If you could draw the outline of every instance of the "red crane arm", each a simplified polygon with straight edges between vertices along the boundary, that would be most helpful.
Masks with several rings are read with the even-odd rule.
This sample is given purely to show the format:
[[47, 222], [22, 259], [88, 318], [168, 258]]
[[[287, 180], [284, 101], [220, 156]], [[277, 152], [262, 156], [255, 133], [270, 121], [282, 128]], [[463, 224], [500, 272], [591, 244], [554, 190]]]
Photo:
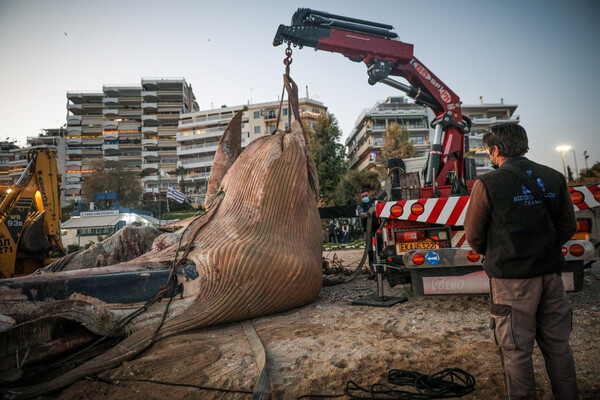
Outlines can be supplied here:
[[[413, 45], [394, 39], [397, 35], [390, 31], [391, 26], [372, 22], [334, 15], [308, 9], [299, 9], [294, 15], [291, 26], [280, 25], [274, 40], [274, 46], [285, 42], [292, 43], [301, 47], [307, 46], [344, 55], [353, 61], [363, 62], [368, 66], [369, 83], [382, 82], [403, 91], [418, 103], [432, 109], [436, 118], [431, 125], [436, 125], [436, 134], [432, 141], [426, 180], [426, 184], [436, 183], [438, 187], [448, 185], [450, 174], [459, 179], [464, 178], [464, 134], [470, 130], [470, 123], [463, 118], [460, 98], [413, 55]], [[405, 85], [388, 77], [400, 76], [407, 80], [410, 85]], [[423, 194], [427, 197], [432, 195], [430, 190]]]

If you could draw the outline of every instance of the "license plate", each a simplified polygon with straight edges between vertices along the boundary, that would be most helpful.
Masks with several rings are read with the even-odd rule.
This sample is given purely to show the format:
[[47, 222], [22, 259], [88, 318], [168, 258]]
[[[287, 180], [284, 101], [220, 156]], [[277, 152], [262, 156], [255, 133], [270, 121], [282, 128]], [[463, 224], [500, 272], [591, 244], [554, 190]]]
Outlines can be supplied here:
[[435, 242], [431, 241], [425, 241], [421, 242], [403, 242], [397, 243], [397, 253], [404, 253], [411, 250], [416, 250], [433, 249], [437, 248]]

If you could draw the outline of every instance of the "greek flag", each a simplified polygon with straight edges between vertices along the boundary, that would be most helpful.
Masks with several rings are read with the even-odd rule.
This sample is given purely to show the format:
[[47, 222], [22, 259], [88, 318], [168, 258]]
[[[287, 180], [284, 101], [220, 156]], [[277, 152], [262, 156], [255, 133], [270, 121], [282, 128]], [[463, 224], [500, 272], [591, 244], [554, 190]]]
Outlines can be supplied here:
[[181, 204], [185, 201], [185, 195], [180, 191], [170, 187], [169, 186], [166, 197], [168, 199], [172, 199], [178, 203]]

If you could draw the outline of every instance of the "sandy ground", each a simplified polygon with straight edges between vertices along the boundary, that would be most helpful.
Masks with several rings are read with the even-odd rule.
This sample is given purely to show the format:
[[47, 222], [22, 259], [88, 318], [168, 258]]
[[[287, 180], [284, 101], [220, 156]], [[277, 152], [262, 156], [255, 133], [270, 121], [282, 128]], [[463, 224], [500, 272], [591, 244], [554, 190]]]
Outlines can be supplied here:
[[[365, 386], [384, 381], [388, 370], [395, 368], [432, 373], [451, 367], [463, 368], [476, 378], [476, 390], [463, 399], [506, 399], [502, 369], [489, 329], [488, 296], [453, 296], [425, 297], [413, 296], [407, 287], [386, 288], [386, 295], [406, 295], [410, 300], [389, 308], [352, 307], [350, 300], [376, 292], [375, 282], [362, 275], [353, 282], [324, 288], [318, 299], [310, 305], [280, 314], [256, 319], [252, 322], [266, 350], [268, 371], [272, 382], [272, 399], [294, 399], [303, 394], [340, 394], [349, 379]], [[241, 324], [231, 324], [183, 334], [160, 341], [138, 358], [102, 375], [113, 379], [149, 379], [219, 388], [251, 391], [258, 377], [255, 360]], [[574, 311], [574, 329], [571, 337], [582, 399], [597, 399], [600, 387], [600, 262], [596, 262], [592, 268], [585, 271], [584, 291], [568, 294]], [[99, 382], [80, 381], [59, 394], [59, 398], [64, 399], [250, 399], [252, 395], [226, 393], [121, 380], [118, 385]], [[541, 353], [536, 347], [534, 358], [539, 399], [552, 399]], [[348, 267], [356, 266], [362, 252], [357, 249], [323, 254], [332, 260], [334, 254]]]

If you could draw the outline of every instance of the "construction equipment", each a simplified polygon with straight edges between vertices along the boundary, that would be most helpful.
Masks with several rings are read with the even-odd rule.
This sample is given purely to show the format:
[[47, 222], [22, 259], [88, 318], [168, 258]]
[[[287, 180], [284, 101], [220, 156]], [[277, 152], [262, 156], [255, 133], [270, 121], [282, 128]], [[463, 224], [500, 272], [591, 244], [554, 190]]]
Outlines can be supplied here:
[[[342, 54], [353, 61], [366, 63], [369, 84], [381, 82], [404, 92], [417, 103], [431, 109], [435, 117], [430, 124], [434, 131], [427, 163], [423, 171], [423, 178], [417, 173], [406, 173], [402, 159], [386, 160], [390, 176], [386, 186], [387, 202], [377, 202], [376, 215], [382, 222], [372, 238], [375, 255], [371, 270], [377, 272], [379, 298], [383, 301], [381, 276], [385, 274], [391, 286], [411, 282], [416, 294], [450, 294], [487, 293], [489, 289], [488, 279], [482, 269], [482, 257], [468, 247], [462, 226], [469, 199], [469, 193], [476, 177], [475, 161], [465, 156], [465, 136], [470, 132], [471, 122], [462, 112], [460, 99], [453, 91], [413, 55], [413, 45], [399, 41], [389, 25], [336, 15], [324, 12], [300, 8], [293, 16], [290, 26], [280, 25], [273, 42], [275, 46], [287, 43], [285, 64], [289, 67], [291, 52], [290, 46], [308, 47]], [[568, 290], [580, 290], [583, 280], [583, 259], [594, 257], [595, 250], [591, 242], [584, 240], [572, 240], [566, 244], [565, 255], [569, 270], [563, 274]], [[389, 77], [400, 76], [408, 81], [408, 86]], [[598, 191], [587, 197], [598, 200]]]
[[1, 190], [0, 205], [0, 278], [7, 278], [30, 274], [51, 262], [55, 259], [64, 255], [64, 249], [60, 239], [60, 222], [61, 218], [60, 197], [60, 177], [57, 166], [55, 151], [48, 148], [35, 148], [28, 153], [28, 164], [16, 184], [10, 187], [2, 186]]

